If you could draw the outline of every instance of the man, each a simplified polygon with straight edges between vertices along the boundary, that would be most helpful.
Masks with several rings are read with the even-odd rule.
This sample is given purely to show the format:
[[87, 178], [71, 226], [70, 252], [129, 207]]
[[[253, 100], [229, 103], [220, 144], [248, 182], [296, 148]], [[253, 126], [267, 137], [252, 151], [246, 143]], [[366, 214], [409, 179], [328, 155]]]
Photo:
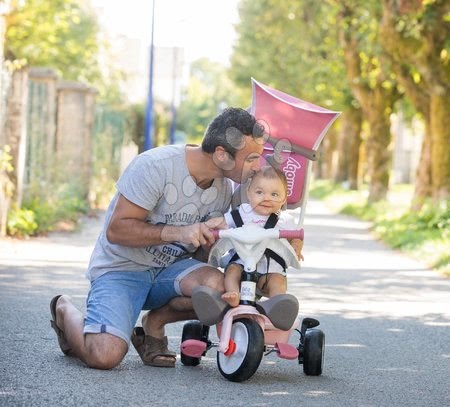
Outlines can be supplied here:
[[[165, 324], [195, 318], [191, 300], [192, 289], [201, 284], [223, 293], [223, 277], [220, 271], [194, 258], [200, 251], [207, 252], [214, 241], [214, 237], [206, 221], [227, 211], [231, 200], [231, 180], [241, 184], [259, 170], [264, 141], [262, 128], [251, 114], [242, 109], [228, 108], [211, 122], [206, 131], [201, 146], [168, 146], [152, 149], [137, 156], [117, 182], [117, 192], [106, 213], [104, 229], [99, 237], [92, 255], [87, 274], [91, 282], [85, 318], [67, 296], [55, 296], [51, 302], [52, 326], [56, 331], [61, 349], [65, 354], [76, 356], [90, 367], [102, 369], [111, 369], [121, 362], [128, 350], [130, 338], [145, 364], [164, 367], [174, 367], [176, 355], [168, 350], [164, 330]], [[133, 329], [142, 309], [150, 310], [142, 319], [143, 329]]]

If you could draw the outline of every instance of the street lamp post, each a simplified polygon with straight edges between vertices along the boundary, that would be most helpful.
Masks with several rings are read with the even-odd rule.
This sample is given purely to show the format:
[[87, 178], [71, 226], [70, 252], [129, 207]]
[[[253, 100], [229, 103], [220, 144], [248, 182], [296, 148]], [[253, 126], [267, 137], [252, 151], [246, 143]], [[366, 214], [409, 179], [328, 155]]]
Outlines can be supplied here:
[[176, 102], [177, 70], [178, 60], [177, 56], [178, 52], [178, 49], [175, 45], [173, 48], [173, 53], [172, 64], [173, 62], [172, 71], [172, 90], [171, 111], [172, 119], [170, 128], [169, 139], [170, 144], [175, 144], [176, 122]]
[[150, 51], [149, 72], [149, 76], [148, 97], [146, 109], [145, 125], [144, 146], [144, 151], [151, 149], [153, 146], [153, 131], [154, 127], [153, 118], [153, 74], [154, 52], [154, 27], [155, 5], [155, 0], [153, 0], [152, 7], [152, 14], [151, 37]]

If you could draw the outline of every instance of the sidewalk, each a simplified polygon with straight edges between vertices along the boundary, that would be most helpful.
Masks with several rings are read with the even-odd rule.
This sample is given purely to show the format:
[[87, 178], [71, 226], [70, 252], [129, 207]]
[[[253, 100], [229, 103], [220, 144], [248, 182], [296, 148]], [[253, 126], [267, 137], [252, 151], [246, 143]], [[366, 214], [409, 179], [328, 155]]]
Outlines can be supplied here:
[[[51, 259], [53, 261], [71, 261], [79, 262], [88, 260], [97, 237], [103, 225], [103, 213], [99, 212], [96, 216], [90, 217], [83, 217], [80, 221], [79, 230], [74, 232], [53, 232], [48, 234], [48, 236], [23, 239], [16, 239], [8, 237], [4, 238], [0, 238], [0, 263], [4, 265], [7, 264], [25, 264], [39, 262], [44, 262]], [[47, 251], [49, 245], [54, 245], [59, 249], [49, 254]]]

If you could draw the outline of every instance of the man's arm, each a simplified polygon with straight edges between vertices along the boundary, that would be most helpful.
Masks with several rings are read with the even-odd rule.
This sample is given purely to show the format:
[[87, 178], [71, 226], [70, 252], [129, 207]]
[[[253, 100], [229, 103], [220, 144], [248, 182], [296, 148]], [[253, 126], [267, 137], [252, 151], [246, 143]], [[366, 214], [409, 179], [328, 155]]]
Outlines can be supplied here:
[[109, 242], [129, 247], [145, 247], [153, 245], [157, 245], [175, 241], [187, 244], [192, 244], [196, 247], [203, 245], [210, 245], [214, 243], [214, 238], [209, 228], [204, 223], [200, 223], [184, 226], [156, 225], [145, 222], [149, 211], [126, 199], [124, 196], [120, 195], [114, 209], [108, 226], [106, 232], [106, 236]]

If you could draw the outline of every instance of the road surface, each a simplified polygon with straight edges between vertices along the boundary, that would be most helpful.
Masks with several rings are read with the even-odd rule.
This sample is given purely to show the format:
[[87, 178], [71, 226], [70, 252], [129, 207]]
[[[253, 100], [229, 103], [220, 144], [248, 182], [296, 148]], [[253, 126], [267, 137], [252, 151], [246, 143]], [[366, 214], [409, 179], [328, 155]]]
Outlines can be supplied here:
[[[289, 291], [299, 298], [301, 305], [301, 316], [317, 317], [326, 336], [326, 350], [324, 371], [321, 377], [306, 377], [297, 362], [279, 359], [272, 354], [264, 358], [256, 374], [246, 383], [232, 383], [225, 380], [218, 371], [213, 348], [196, 368], [183, 366], [178, 359], [175, 370], [144, 366], [132, 348], [120, 366], [110, 371], [92, 370], [73, 359], [64, 356], [59, 350], [54, 332], [50, 327], [49, 301], [56, 294], [63, 293], [71, 295], [80, 308], [84, 307], [88, 284], [84, 277], [86, 266], [101, 223], [101, 218], [86, 218], [80, 233], [56, 233], [46, 237], [21, 241], [6, 239], [0, 240], [0, 406], [279, 406], [374, 407], [387, 406], [442, 407], [450, 405], [450, 280], [375, 241], [368, 231], [369, 224], [347, 217], [332, 215], [319, 201], [309, 201], [305, 226], [305, 259], [301, 272], [289, 274]], [[182, 323], [168, 325], [167, 331], [171, 349], [179, 350]], [[299, 338], [296, 334], [290, 341], [296, 345]]]

